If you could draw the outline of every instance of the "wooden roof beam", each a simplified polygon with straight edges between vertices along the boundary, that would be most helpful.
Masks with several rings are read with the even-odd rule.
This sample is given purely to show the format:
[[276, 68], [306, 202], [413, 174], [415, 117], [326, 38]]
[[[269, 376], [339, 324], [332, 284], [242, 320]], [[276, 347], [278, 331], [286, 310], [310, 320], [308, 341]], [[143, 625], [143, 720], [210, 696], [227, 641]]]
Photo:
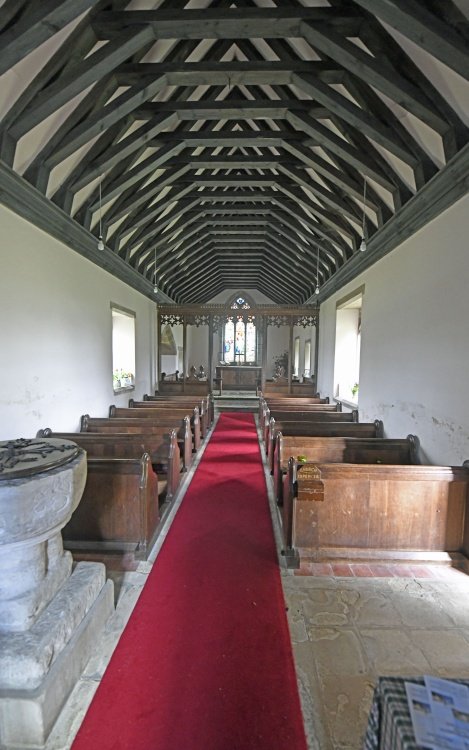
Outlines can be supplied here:
[[437, 113], [431, 103], [411, 81], [403, 78], [389, 65], [385, 65], [378, 58], [371, 55], [361, 49], [356, 45], [333, 31], [324, 24], [312, 24], [306, 21], [301, 25], [302, 36], [315, 48], [327, 55], [365, 81], [368, 85], [372, 85], [420, 119], [431, 128], [441, 135], [445, 134], [449, 127], [448, 123]]
[[[0, 47], [2, 51], [0, 59], [0, 76], [15, 65], [43, 43], [53, 36], [80, 15], [94, 6], [98, 0], [41, 0], [41, 2], [29, 3], [26, 10], [13, 25], [6, 29], [0, 36]], [[1, 13], [8, 12], [11, 18], [11, 8], [1, 9]]]
[[428, 10], [425, 4], [411, 0], [355, 0], [356, 4], [362, 7], [382, 20], [463, 77], [469, 80], [469, 56], [466, 42], [454, 28], [444, 23]]
[[[20, 118], [12, 125], [11, 130], [13, 136], [19, 139], [63, 105], [108, 74], [121, 62], [126, 60], [153, 40], [151, 29], [145, 28], [133, 34], [122, 34], [97, 50], [45, 87], [26, 108]], [[160, 82], [164, 83], [164, 76]]]
[[243, 8], [215, 9], [211, 7], [200, 9], [168, 10], [141, 10], [113, 12], [100, 12], [92, 21], [93, 28], [99, 39], [112, 39], [124, 30], [133, 30], [144, 27], [150, 27], [156, 39], [237, 39], [301, 37], [301, 25], [305, 19], [314, 24], [321, 22], [329, 24], [341, 34], [355, 36], [359, 33], [362, 17], [358, 9], [350, 8], [339, 12], [332, 8], [311, 8], [297, 6], [284, 8]]

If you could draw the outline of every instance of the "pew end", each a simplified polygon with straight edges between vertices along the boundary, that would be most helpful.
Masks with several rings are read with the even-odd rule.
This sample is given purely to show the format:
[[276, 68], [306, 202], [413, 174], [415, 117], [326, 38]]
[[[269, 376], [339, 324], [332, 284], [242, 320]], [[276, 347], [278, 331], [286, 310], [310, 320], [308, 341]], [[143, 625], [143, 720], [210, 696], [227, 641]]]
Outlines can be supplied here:
[[411, 465], [299, 463], [291, 456], [288, 465], [288, 479], [289, 491], [285, 495], [282, 511], [283, 539], [285, 548], [293, 560], [295, 551], [300, 561], [320, 562], [409, 563], [436, 563], [451, 565], [453, 561], [466, 561], [469, 554], [469, 532], [468, 515], [469, 493], [469, 467]]
[[126, 556], [138, 560], [145, 560], [156, 538], [160, 517], [158, 498], [158, 477], [152, 467], [149, 453], [143, 453], [140, 459], [97, 457], [87, 459], [87, 480], [81, 501], [63, 530], [64, 547], [68, 549], [77, 557], [83, 554], [90, 558], [94, 557], [99, 559], [111, 556]]

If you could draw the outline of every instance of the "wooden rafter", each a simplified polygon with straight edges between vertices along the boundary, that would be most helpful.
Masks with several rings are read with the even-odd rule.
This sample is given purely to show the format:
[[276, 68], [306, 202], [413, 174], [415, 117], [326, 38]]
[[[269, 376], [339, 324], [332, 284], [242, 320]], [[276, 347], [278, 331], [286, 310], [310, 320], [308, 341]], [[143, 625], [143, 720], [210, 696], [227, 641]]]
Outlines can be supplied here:
[[[467, 190], [463, 175], [467, 159], [468, 131], [463, 117], [436, 86], [403, 37], [424, 50], [427, 56], [469, 79], [469, 21], [451, 0], [333, 0], [321, 7], [313, 0], [273, 0], [268, 8], [254, 0], [209, 0], [205, 9], [187, 8], [188, 0], [162, 0], [156, 9], [134, 10], [128, 0], [5, 1], [0, 11], [1, 71], [22, 72], [17, 64], [76, 18], [73, 28], [20, 90], [0, 121], [0, 189], [4, 203], [151, 297], [153, 281], [177, 302], [204, 302], [228, 286], [253, 286], [278, 302], [303, 304], [313, 292], [317, 262], [319, 266], [321, 299], [389, 250]], [[357, 252], [365, 222], [369, 255]], [[99, 226], [106, 244], [104, 255], [96, 252]], [[49, 135], [36, 139], [34, 131], [40, 126]]]

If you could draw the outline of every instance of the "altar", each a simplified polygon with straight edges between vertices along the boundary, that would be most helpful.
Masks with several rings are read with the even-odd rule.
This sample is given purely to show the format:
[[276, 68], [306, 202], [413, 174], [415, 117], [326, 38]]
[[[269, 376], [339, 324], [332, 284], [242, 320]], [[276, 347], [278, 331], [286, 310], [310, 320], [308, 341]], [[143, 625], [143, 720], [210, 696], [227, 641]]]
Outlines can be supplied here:
[[250, 365], [220, 365], [216, 367], [216, 381], [220, 388], [220, 394], [223, 390], [255, 391], [261, 383], [262, 371], [262, 367]]

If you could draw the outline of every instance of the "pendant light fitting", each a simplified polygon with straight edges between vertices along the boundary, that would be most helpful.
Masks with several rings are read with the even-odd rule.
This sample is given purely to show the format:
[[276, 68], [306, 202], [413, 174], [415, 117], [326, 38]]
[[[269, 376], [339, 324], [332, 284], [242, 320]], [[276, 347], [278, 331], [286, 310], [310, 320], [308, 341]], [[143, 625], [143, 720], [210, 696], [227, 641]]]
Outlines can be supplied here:
[[99, 235], [98, 239], [97, 248], [99, 251], [103, 251], [105, 247], [103, 240], [102, 233], [102, 186], [101, 188], [102, 176], [99, 183]]
[[319, 270], [319, 246], [317, 246], [317, 259], [316, 276], [316, 280], [315, 295], [319, 295], [320, 290], [319, 285], [319, 276], [318, 272]]
[[362, 252], [365, 252], [367, 248], [366, 237], [366, 215], [365, 211], [366, 199], [366, 178], [364, 178], [363, 202], [363, 206], [362, 229], [362, 236], [361, 243], [358, 249]]

